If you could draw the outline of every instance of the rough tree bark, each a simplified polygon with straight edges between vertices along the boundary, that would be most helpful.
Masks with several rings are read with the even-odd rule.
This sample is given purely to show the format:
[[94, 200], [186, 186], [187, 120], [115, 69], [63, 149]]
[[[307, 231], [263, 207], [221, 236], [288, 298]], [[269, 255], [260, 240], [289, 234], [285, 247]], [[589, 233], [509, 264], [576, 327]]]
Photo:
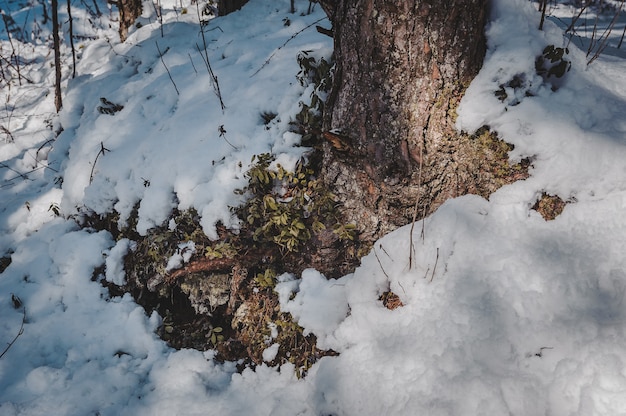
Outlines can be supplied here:
[[[412, 220], [416, 212], [421, 216], [430, 213], [447, 198], [471, 192], [486, 196], [500, 185], [516, 178], [507, 170], [506, 153], [511, 148], [487, 134], [470, 136], [458, 133], [454, 127], [456, 107], [465, 89], [480, 68], [485, 50], [484, 28], [487, 0], [326, 0], [318, 0], [333, 22], [336, 66], [331, 93], [325, 107], [325, 138], [321, 176], [343, 203], [344, 221], [355, 223], [361, 232], [360, 241], [340, 240], [332, 228], [336, 220], [333, 215], [325, 229], [313, 235], [299, 253], [287, 253], [273, 245], [255, 246], [252, 229], [242, 230], [236, 237], [223, 230], [224, 241], [232, 238], [250, 244], [235, 255], [215, 258], [199, 257], [182, 269], [166, 274], [149, 251], [166, 254], [183, 235], [194, 235], [197, 227], [194, 213], [178, 216], [176, 233], [168, 231], [170, 240], [163, 243], [163, 231], [137, 238], [137, 248], [126, 257], [127, 285], [113, 290], [128, 290], [149, 310], [159, 309], [166, 317], [160, 334], [173, 346], [206, 349], [216, 345], [223, 358], [235, 361], [246, 357], [254, 362], [262, 362], [263, 333], [258, 324], [281, 319], [276, 293], [259, 282], [271, 270], [299, 273], [305, 268], [314, 267], [329, 277], [338, 277], [351, 272], [368, 245], [383, 234]], [[313, 352], [314, 340], [295, 333], [280, 345], [290, 345], [290, 361], [322, 356], [322, 352]], [[216, 325], [229, 342], [217, 343], [206, 337]], [[96, 218], [94, 224], [102, 224], [120, 233], [112, 216], [110, 221]], [[319, 152], [312, 152], [317, 169]], [[383, 304], [394, 297], [384, 297]]]
[[218, 6], [219, 14], [220, 16], [224, 16], [239, 9], [249, 1], [247, 0], [219, 0]]
[[55, 106], [57, 114], [61, 110], [62, 106], [61, 85], [62, 74], [61, 74], [60, 51], [59, 23], [58, 16], [58, 0], [52, 0], [51, 5], [52, 9], [53, 37], [54, 61], [55, 73]]
[[[142, 13], [142, 0], [117, 0], [120, 21], [119, 26], [119, 32], [121, 41], [125, 41], [127, 37], [129, 28], [133, 25], [135, 21]], [[247, 0], [219, 0], [218, 7], [220, 16], [223, 16], [240, 9], [244, 5], [249, 1]]]
[[333, 25], [336, 68], [333, 87], [327, 103], [324, 118], [324, 128], [339, 135], [348, 151], [338, 152], [327, 142], [323, 168], [325, 179], [342, 201], [347, 221], [355, 222], [361, 232], [361, 239], [370, 242], [413, 219], [416, 211], [418, 218], [431, 212], [446, 199], [467, 193], [487, 195], [503, 183], [481, 167], [490, 156], [484, 153], [470, 136], [458, 133], [454, 126], [457, 105], [466, 88], [480, 69], [485, 53], [484, 29], [487, 11], [487, 0], [422, 0], [406, 1], [384, 0], [327, 0], [321, 2]]
[[136, 19], [141, 15], [142, 11], [142, 0], [117, 0], [117, 2], [119, 13], [119, 33], [121, 41], [124, 42], [128, 35], [128, 29], [134, 24]]

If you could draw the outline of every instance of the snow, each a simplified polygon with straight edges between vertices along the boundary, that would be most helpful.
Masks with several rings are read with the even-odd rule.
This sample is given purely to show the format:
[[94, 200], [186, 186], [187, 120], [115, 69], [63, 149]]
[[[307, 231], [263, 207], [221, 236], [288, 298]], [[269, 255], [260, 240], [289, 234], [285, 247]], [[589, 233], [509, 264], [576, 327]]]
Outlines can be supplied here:
[[[223, 111], [198, 49], [204, 49], [194, 5], [163, 0], [163, 35], [153, 7], [148, 7], [124, 44], [117, 42], [115, 15], [99, 2], [103, 15], [96, 18], [81, 4], [73, 7], [74, 25], [81, 35], [76, 79], [64, 79], [64, 110], [56, 117], [50, 85], [54, 75], [47, 59], [49, 27], [41, 24], [41, 4], [20, 10], [12, 2], [5, 11], [35, 36], [17, 44], [25, 60], [21, 74], [35, 82], [19, 84], [14, 73], [10, 89], [3, 85], [0, 124], [12, 133], [0, 135], [0, 254], [13, 260], [0, 276], [0, 351], [19, 333], [23, 318], [24, 331], [0, 360], [0, 415], [169, 415], [173, 414], [258, 415], [479, 415], [626, 415], [626, 220], [623, 213], [626, 208], [626, 83], [623, 56], [614, 37], [609, 50], [589, 66], [582, 29], [569, 45], [571, 68], [556, 89], [535, 72], [534, 59], [547, 45], [568, 46], [562, 25], [574, 14], [565, 6], [555, 10], [542, 31], [536, 30], [539, 19], [535, 4], [521, 0], [495, 0], [487, 32], [489, 49], [483, 68], [459, 106], [458, 128], [471, 132], [487, 124], [514, 147], [511, 160], [532, 159], [531, 177], [500, 189], [487, 200], [470, 195], [449, 200], [427, 219], [384, 236], [352, 274], [330, 281], [314, 269], [278, 278], [281, 310], [290, 312], [305, 330], [318, 336], [318, 345], [340, 353], [317, 361], [304, 379], [297, 379], [292, 365], [272, 366], [279, 344], [268, 338], [263, 365], [237, 372], [236, 363], [215, 361], [213, 351], [172, 350], [154, 333], [162, 319], [155, 313], [148, 317], [129, 295], [113, 298], [93, 277], [94, 270], [105, 264], [104, 278], [116, 284], [124, 282], [123, 255], [134, 246], [131, 240], [115, 241], [108, 233], [79, 229], [72, 216], [81, 212], [120, 212], [122, 225], [138, 203], [140, 234], [165, 221], [173, 208], [196, 208], [207, 236], [216, 238], [215, 224], [239, 225], [228, 208], [242, 201], [233, 191], [245, 184], [244, 174], [253, 155], [272, 151], [282, 167], [292, 167], [305, 149], [296, 147], [299, 138], [288, 125], [311, 92], [296, 81], [298, 51], [311, 49], [318, 57], [332, 54], [331, 40], [307, 26], [324, 16], [317, 6], [313, 14], [301, 16], [309, 2], [296, 0], [297, 13], [289, 14], [289, 2], [251, 0], [241, 11], [209, 22], [205, 29], [207, 52], [226, 107]], [[569, 202], [561, 215], [549, 222], [530, 208], [544, 191]], [[523, 90], [507, 87], [507, 98], [501, 102], [494, 93], [518, 74], [524, 74]], [[385, 309], [378, 297], [390, 289], [404, 304], [395, 310]], [[171, 259], [171, 268], [182, 265], [195, 248], [181, 240], [180, 252]], [[113, 114], [100, 113], [101, 97], [124, 108]], [[69, 75], [72, 59], [64, 46], [64, 73]], [[265, 126], [260, 113], [275, 112], [277, 117]], [[12, 293], [22, 299], [25, 309], [13, 309]], [[3, 57], [10, 46], [2, 33]]]
[[169, 258], [166, 267], [166, 271], [171, 271], [180, 268], [191, 259], [192, 255], [196, 252], [195, 243], [192, 241], [187, 241], [187, 242], [179, 244], [177, 252]]
[[126, 238], [122, 238], [111, 248], [105, 261], [105, 279], [117, 285], [122, 285], [126, 284], [123, 258], [128, 253], [130, 248], [134, 245], [132, 241]]
[[[296, 281], [284, 279], [285, 280], [277, 284], [276, 291], [279, 295], [280, 309], [291, 314], [304, 329], [304, 336], [313, 333], [318, 337], [318, 348], [334, 348], [327, 345], [326, 336], [331, 335], [333, 331], [345, 318], [349, 312], [349, 308], [346, 297], [345, 283], [352, 275], [335, 280], [328, 280], [320, 273], [312, 269], [302, 271], [302, 278]], [[291, 296], [295, 291], [296, 295], [291, 300]]]
[[264, 350], [262, 354], [263, 360], [266, 362], [270, 362], [275, 359], [278, 353], [280, 345], [279, 343], [273, 343], [273, 344]]

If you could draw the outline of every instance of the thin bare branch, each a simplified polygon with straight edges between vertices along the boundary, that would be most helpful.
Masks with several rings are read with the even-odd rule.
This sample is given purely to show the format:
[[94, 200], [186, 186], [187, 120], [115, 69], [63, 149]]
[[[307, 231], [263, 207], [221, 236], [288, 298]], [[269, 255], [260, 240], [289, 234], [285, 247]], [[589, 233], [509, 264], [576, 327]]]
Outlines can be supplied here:
[[379, 257], [378, 256], [375, 247], [373, 251], [376, 258], [383, 273], [387, 278], [389, 281], [390, 277], [389, 275], [388, 275], [383, 267]]
[[103, 142], [101, 142], [101, 148], [98, 153], [94, 161], [90, 174], [89, 184], [91, 184], [93, 180], [93, 177], [95, 168], [97, 161], [100, 156], [100, 155], [104, 155], [106, 151], [110, 151], [110, 150], [104, 147]]
[[159, 54], [160, 59], [165, 68], [178, 96], [180, 93], [167, 66], [163, 58], [163, 54], [160, 49], [158, 44], [159, 43], [155, 41], [156, 47]]
[[24, 331], [24, 327], [26, 316], [26, 309], [24, 306], [23, 311], [23, 315], [21, 324], [20, 329], [11, 342], [9, 342], [7, 346], [0, 355], [0, 359], [2, 358], [13, 345], [17, 340], [23, 333]]
[[268, 65], [270, 61], [274, 56], [277, 52], [287, 45], [287, 44], [301, 33], [320, 22], [323, 20], [327, 19], [327, 17], [323, 17], [308, 25], [302, 29], [295, 33], [280, 46], [270, 55], [260, 68], [255, 71], [250, 77], [251, 78], [260, 72], [264, 67]]

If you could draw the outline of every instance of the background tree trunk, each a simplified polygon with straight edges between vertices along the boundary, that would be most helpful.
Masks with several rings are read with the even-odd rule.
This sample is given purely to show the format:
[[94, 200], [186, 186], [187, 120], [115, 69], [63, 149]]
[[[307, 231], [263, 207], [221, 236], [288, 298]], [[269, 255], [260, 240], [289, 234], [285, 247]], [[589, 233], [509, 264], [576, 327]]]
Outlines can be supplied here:
[[218, 7], [219, 15], [224, 16], [239, 9], [249, 1], [247, 0], [219, 0]]
[[136, 19], [141, 15], [142, 11], [142, 0], [118, 0], [117, 3], [119, 11], [119, 33], [121, 41], [124, 42], [128, 35], [128, 29], [134, 24]]
[[503, 184], [501, 179], [490, 176], [482, 167], [492, 155], [486, 154], [472, 137], [458, 133], [454, 127], [457, 105], [466, 88], [480, 69], [485, 51], [484, 27], [486, 22], [487, 0], [426, 0], [406, 1], [384, 0], [340, 0], [323, 4], [333, 24], [336, 64], [333, 87], [326, 105], [324, 120], [324, 129], [341, 133], [349, 151], [339, 152], [326, 143], [322, 175], [340, 198], [347, 221], [355, 222], [360, 230], [362, 240], [371, 241], [392, 230], [411, 221], [417, 211], [418, 218], [431, 212], [446, 199], [467, 193], [489, 194]]
[[70, 45], [72, 53], [72, 78], [75, 78], [76, 74], [76, 54], [73, 37], [74, 37], [73, 28], [73, 20], [71, 10], [71, 0], [67, 0], [67, 9], [68, 17], [69, 31], [69, 35]]
[[57, 114], [61, 110], [62, 106], [61, 85], [62, 74], [61, 74], [60, 51], [59, 23], [58, 18], [58, 0], [52, 0], [51, 5], [52, 9], [53, 39], [54, 59], [55, 75], [55, 106]]

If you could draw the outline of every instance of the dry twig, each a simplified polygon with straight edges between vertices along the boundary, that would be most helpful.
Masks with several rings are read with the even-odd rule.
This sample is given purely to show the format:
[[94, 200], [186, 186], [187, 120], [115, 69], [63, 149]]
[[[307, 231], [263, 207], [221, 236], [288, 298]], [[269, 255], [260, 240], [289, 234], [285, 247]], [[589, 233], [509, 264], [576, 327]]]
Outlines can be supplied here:
[[9, 342], [7, 346], [0, 355], [0, 359], [2, 358], [13, 345], [17, 340], [23, 333], [24, 331], [24, 327], [26, 316], [26, 310], [24, 306], [23, 311], [23, 315], [21, 324], [20, 329], [16, 335], [11, 342]]
[[287, 45], [287, 44], [301, 33], [320, 22], [328, 17], [323, 17], [308, 25], [302, 29], [295, 33], [280, 46], [272, 53], [257, 71], [256, 71], [250, 76], [251, 78], [261, 71], [264, 67], [268, 65], [270, 61], [277, 52]]
[[[159, 47], [158, 42], [155, 41], [156, 47], [159, 54], [160, 59], [164, 66], [173, 85], [177, 93], [177, 95], [180, 95], [179, 91], [167, 66], [164, 61], [163, 56]], [[165, 50], [167, 51], [169, 48]]]
[[104, 155], [106, 151], [110, 151], [110, 150], [104, 147], [103, 142], [101, 142], [101, 148], [98, 153], [94, 161], [90, 174], [89, 184], [91, 184], [93, 180], [94, 170], [95, 170], [95, 166], [100, 155]]

